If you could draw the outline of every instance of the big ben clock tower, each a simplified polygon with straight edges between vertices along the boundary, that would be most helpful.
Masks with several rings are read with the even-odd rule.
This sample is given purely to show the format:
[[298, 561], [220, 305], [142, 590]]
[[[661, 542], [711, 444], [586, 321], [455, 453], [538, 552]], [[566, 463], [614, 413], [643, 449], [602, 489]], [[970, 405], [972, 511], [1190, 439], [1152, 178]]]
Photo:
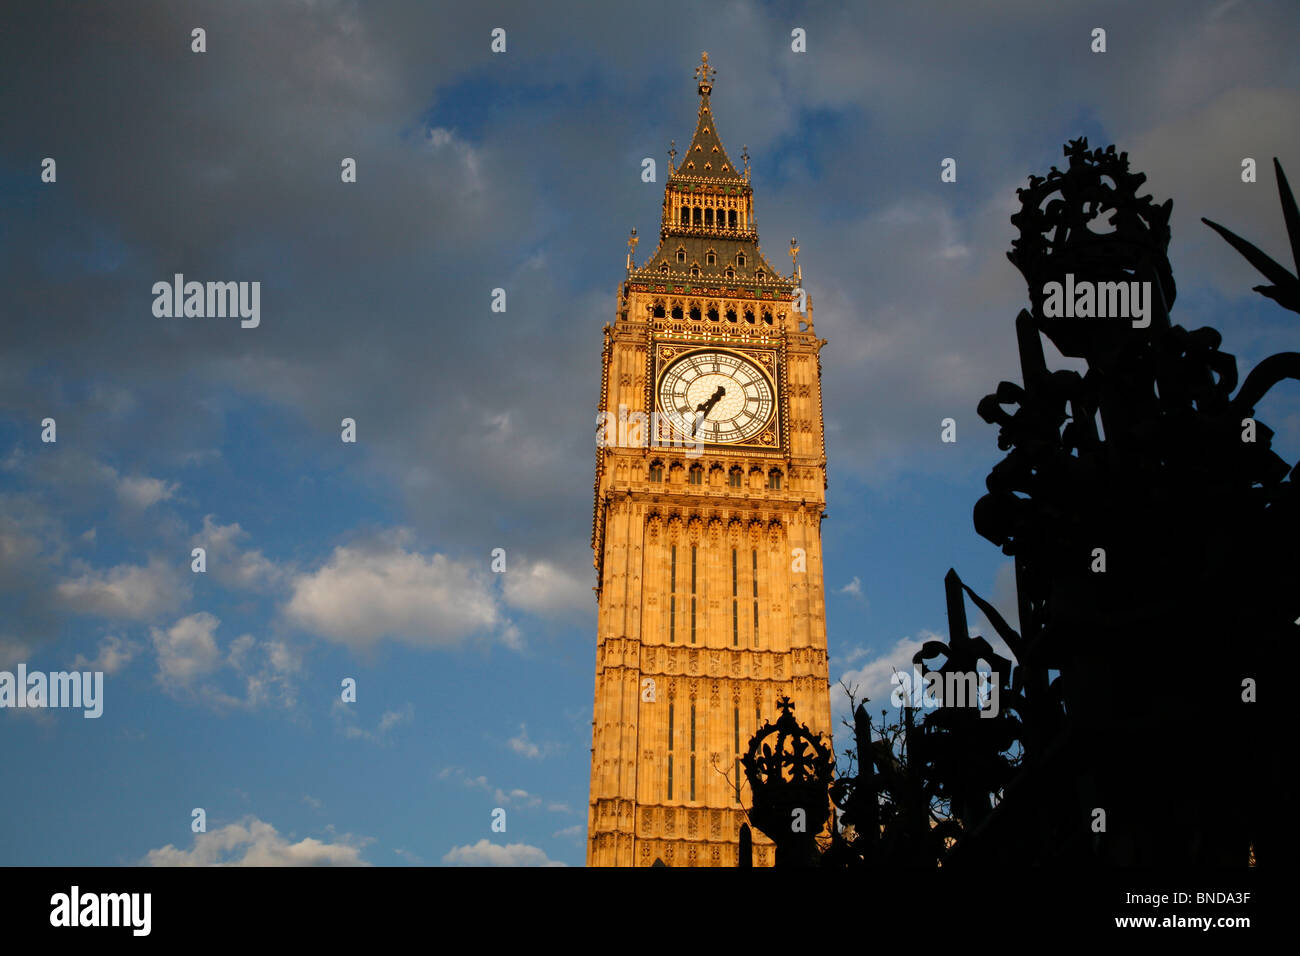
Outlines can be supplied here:
[[[818, 340], [792, 240], [793, 274], [782, 275], [766, 260], [758, 244], [748, 157], [738, 170], [721, 144], [710, 105], [713, 72], [706, 53], [697, 74], [700, 102], [696, 133], [666, 184], [658, 249], [637, 267], [630, 239], [626, 277], [619, 287], [615, 323], [605, 326], [593, 524], [598, 623], [587, 863], [592, 866], [736, 866], [739, 830], [752, 799], [739, 760], [757, 727], [776, 714], [776, 700], [788, 694], [813, 732], [831, 732], [820, 527], [825, 505], [826, 471]], [[771, 865], [774, 847], [755, 831], [754, 864]]]

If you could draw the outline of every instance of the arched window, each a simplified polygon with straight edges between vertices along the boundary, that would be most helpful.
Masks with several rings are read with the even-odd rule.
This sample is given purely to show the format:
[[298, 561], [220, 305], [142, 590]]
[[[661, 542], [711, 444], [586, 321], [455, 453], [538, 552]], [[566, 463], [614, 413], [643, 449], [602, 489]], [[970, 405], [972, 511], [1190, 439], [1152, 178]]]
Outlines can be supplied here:
[[665, 275], [669, 273], [669, 266], [666, 262], [660, 268], [661, 273]]
[[768, 488], [771, 489], [778, 490], [781, 488], [782, 474], [779, 469], [773, 469], [768, 476]]
[[692, 321], [699, 321], [701, 318], [701, 309], [697, 306], [692, 306], [689, 311], [689, 316]]
[[679, 222], [684, 225], [689, 223], [690, 207], [684, 206], [679, 207]]
[[744, 318], [746, 323], [750, 324], [754, 324], [755, 320], [754, 312], [750, 309], [746, 309], [744, 313]]
[[728, 482], [729, 486], [738, 488], [743, 486], [743, 473], [741, 467], [733, 467], [728, 474]]
[[654, 318], [661, 318], [665, 317], [665, 308], [663, 304], [659, 303], [654, 306], [652, 314]]
[[649, 481], [654, 482], [663, 482], [663, 466], [662, 462], [656, 461], [651, 463], [649, 470]]
[[[677, 545], [673, 544], [670, 548], [671, 559], [670, 570], [669, 643], [675, 643], [676, 612]], [[672, 757], [671, 752], [673, 748], [673, 703], [670, 697], [668, 720], [668, 748], [669, 752], [668, 771], [668, 797], [672, 798]]]
[[746, 258], [743, 252], [737, 254], [736, 263], [738, 267], [744, 267], [746, 263]]
[[737, 214], [735, 210], [728, 210], [728, 227], [731, 229], [737, 229]]
[[703, 224], [703, 211], [701, 207], [695, 205], [693, 212], [693, 224], [697, 226]]
[[[733, 799], [739, 805], [741, 801], [741, 763], [739, 706], [734, 706], [733, 711], [733, 758], [734, 762]], [[734, 548], [732, 552], [733, 628], [733, 646], [738, 645], [738, 631], [736, 587], [737, 582], [736, 565], [737, 552]]]
[[714, 219], [712, 207], [706, 207], [704, 210], [704, 225], [707, 227], [712, 227]]
[[679, 320], [683, 318], [683, 309], [679, 304], [671, 308], [671, 318]]
[[686, 259], [686, 252], [684, 248], [678, 248], [676, 255], [678, 263], [685, 263]]
[[717, 307], [711, 307], [706, 313], [709, 321], [716, 322], [719, 320], [719, 315]]
[[762, 319], [765, 324], [771, 325], [773, 320], [772, 319], [772, 315], [770, 311], [764, 310], [762, 314]]
[[737, 312], [733, 309], [727, 309], [725, 313], [726, 320], [731, 323], [735, 323], [737, 320]]
[[760, 269], [755, 269], [755, 277], [761, 280], [765, 278], [764, 270]]
[[[693, 697], [690, 707], [690, 774], [689, 801], [696, 801], [696, 704]], [[692, 594], [692, 643], [695, 643], [695, 616], [696, 600], [693, 587]], [[696, 548], [692, 547], [692, 579], [694, 585], [696, 560]], [[691, 850], [690, 862], [694, 862], [694, 846]]]
[[704, 472], [702, 466], [696, 465], [691, 467], [689, 474], [689, 484], [696, 485], [702, 485]]
[[734, 279], [734, 268], [728, 267], [725, 272], [727, 279]]
[[693, 265], [691, 268], [691, 273], [692, 277], [699, 277], [700, 271], [698, 265]]
[[710, 249], [706, 254], [706, 263], [711, 266], [715, 265], [716, 259], [714, 251]]

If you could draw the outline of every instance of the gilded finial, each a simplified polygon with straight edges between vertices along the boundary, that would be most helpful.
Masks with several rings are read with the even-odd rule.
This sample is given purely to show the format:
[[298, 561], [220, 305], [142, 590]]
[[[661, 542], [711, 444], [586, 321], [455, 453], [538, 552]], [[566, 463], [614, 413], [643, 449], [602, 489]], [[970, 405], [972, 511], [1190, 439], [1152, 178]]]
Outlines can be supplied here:
[[744, 176], [747, 181], [750, 177], [750, 161], [747, 146], [746, 144], [742, 149], [742, 158], [744, 165]]
[[627, 259], [627, 269], [629, 273], [633, 270], [633, 253], [639, 240], [637, 235], [637, 231], [634, 226], [627, 241], [628, 246]]
[[790, 253], [794, 270], [796, 278], [799, 274], [799, 270], [797, 260], [799, 249], [796, 238], [792, 237], [790, 241]]
[[675, 165], [675, 159], [677, 152], [675, 146], [675, 140], [670, 140], [670, 150], [668, 151], [670, 158], [670, 164]]
[[701, 95], [708, 95], [711, 90], [711, 81], [716, 72], [708, 63], [708, 56], [707, 51], [703, 51], [701, 65], [695, 69], [695, 75], [699, 82], [699, 91]]

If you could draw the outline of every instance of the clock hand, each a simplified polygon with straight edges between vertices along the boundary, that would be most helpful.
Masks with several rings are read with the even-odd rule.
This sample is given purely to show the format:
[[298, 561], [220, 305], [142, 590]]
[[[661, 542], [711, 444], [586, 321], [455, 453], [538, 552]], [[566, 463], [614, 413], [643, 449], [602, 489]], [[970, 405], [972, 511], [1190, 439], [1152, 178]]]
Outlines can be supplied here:
[[719, 385], [711, 398], [699, 404], [695, 410], [697, 414], [692, 429], [692, 435], [694, 435], [698, 429], [699, 423], [706, 418], [716, 404], [725, 394], [725, 388]]
[[711, 398], [697, 406], [696, 411], [702, 411], [707, 415], [717, 403], [725, 394], [725, 388], [719, 385]]

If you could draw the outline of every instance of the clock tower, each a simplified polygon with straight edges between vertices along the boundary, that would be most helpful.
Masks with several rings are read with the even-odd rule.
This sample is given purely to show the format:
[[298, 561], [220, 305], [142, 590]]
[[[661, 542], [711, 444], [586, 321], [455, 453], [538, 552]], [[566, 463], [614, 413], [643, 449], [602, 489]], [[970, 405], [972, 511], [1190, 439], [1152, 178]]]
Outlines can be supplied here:
[[[831, 735], [820, 524], [824, 516], [826, 479], [819, 351], [825, 343], [814, 335], [811, 298], [803, 291], [796, 244], [791, 240], [792, 274], [782, 275], [759, 248], [747, 149], [737, 169], [721, 143], [710, 106], [713, 73], [706, 53], [696, 71], [700, 100], [696, 134], [679, 160], [675, 148], [665, 190], [658, 247], [643, 265], [635, 265], [635, 229], [629, 243], [626, 276], [618, 288], [615, 323], [604, 327], [593, 523], [598, 621], [587, 861], [589, 866], [734, 866], [751, 796], [739, 760], [756, 728], [776, 715], [776, 700], [788, 694], [811, 731]], [[755, 830], [754, 864], [771, 865], [775, 848]]]

